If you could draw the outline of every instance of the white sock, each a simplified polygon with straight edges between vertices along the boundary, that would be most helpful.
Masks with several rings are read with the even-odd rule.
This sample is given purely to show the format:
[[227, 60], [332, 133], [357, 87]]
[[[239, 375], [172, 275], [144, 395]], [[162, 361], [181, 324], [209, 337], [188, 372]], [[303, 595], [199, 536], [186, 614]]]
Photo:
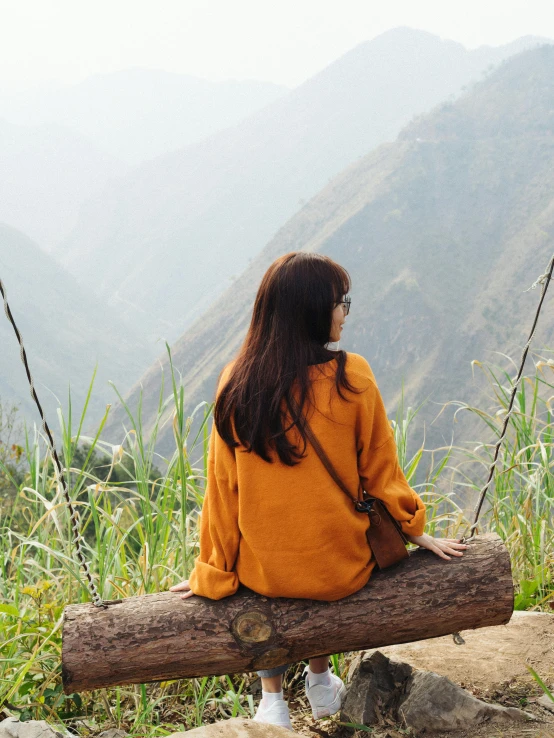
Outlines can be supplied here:
[[329, 667], [324, 673], [316, 673], [312, 672], [310, 668], [308, 668], [308, 683], [310, 687], [317, 684], [321, 684], [329, 687], [332, 683], [331, 677], [331, 673]]
[[262, 689], [262, 698], [264, 705], [268, 707], [272, 705], [275, 701], [284, 699], [283, 692], [282, 690], [276, 693], [271, 692], [267, 692]]

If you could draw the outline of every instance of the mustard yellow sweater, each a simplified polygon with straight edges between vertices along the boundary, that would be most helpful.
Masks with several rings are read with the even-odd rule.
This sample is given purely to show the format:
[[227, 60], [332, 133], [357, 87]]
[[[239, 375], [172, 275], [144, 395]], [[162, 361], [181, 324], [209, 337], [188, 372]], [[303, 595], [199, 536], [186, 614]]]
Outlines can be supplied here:
[[[239, 446], [231, 450], [220, 436], [213, 423], [209, 444], [207, 482], [200, 524], [200, 551], [189, 579], [190, 587], [195, 594], [216, 600], [234, 594], [240, 584], [268, 597], [310, 598], [331, 601], [353, 594], [367, 583], [376, 564], [367, 542], [368, 515], [355, 511], [353, 504], [331, 478], [308, 441], [306, 457], [293, 467], [286, 466], [272, 451], [273, 464]], [[343, 390], [350, 402], [341, 399], [335, 390], [336, 359], [309, 367], [315, 399], [315, 410], [311, 408], [308, 417], [312, 429], [353, 496], [359, 495], [359, 481], [371, 495], [382, 500], [407, 535], [422, 535], [426, 516], [423, 501], [410, 487], [399, 465], [393, 431], [371, 368], [361, 355], [347, 352], [346, 372], [351, 384], [364, 390], [360, 395]], [[217, 392], [225, 385], [233, 362], [222, 371]], [[290, 438], [297, 443], [301, 439], [297, 429], [293, 427]]]

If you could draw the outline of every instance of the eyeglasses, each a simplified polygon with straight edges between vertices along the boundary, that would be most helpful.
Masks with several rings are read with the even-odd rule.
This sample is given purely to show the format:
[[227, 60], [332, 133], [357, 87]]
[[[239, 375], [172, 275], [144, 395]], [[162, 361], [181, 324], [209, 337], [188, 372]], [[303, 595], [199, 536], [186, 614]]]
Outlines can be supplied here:
[[344, 301], [340, 301], [336, 304], [342, 304], [345, 315], [348, 315], [350, 309], [351, 299], [350, 297], [346, 297]]

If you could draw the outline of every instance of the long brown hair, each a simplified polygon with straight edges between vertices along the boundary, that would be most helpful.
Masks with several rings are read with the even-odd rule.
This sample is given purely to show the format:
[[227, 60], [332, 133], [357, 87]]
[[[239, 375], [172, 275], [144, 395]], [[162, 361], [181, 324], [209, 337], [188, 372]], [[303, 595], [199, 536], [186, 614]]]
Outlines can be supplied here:
[[[290, 466], [296, 465], [304, 454], [307, 441], [300, 414], [293, 411], [290, 403], [292, 385], [297, 379], [300, 387], [299, 408], [304, 407], [310, 388], [309, 365], [337, 359], [336, 386], [339, 395], [345, 399], [340, 387], [355, 392], [345, 374], [346, 352], [327, 349], [332, 326], [332, 311], [350, 290], [350, 276], [344, 268], [325, 255], [301, 251], [287, 253], [274, 261], [264, 275], [256, 296], [249, 330], [228, 379], [218, 396], [214, 410], [214, 421], [221, 438], [232, 448], [242, 444], [248, 452], [254, 451], [266, 461], [271, 462], [267, 447], [275, 448], [281, 461]], [[284, 424], [283, 397], [292, 421], [289, 427], [297, 426], [305, 445], [302, 453], [286, 438]]]

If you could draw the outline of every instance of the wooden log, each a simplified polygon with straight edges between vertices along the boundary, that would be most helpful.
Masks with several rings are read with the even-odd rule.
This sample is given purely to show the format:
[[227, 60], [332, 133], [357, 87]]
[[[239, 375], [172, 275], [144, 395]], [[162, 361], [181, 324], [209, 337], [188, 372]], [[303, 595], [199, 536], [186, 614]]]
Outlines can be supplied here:
[[166, 592], [113, 601], [102, 609], [88, 603], [68, 606], [64, 612], [62, 666], [65, 694], [108, 686], [202, 676], [249, 672], [315, 656], [365, 649], [437, 637], [463, 630], [508, 623], [513, 612], [514, 592], [509, 554], [498, 534], [485, 534], [470, 543], [463, 556], [445, 560], [428, 550], [419, 548], [410, 552], [410, 557], [383, 571], [375, 570], [366, 586], [351, 596], [332, 602], [302, 599], [266, 598], [241, 586], [236, 595], [216, 601], [196, 596], [182, 601], [176, 593]]

